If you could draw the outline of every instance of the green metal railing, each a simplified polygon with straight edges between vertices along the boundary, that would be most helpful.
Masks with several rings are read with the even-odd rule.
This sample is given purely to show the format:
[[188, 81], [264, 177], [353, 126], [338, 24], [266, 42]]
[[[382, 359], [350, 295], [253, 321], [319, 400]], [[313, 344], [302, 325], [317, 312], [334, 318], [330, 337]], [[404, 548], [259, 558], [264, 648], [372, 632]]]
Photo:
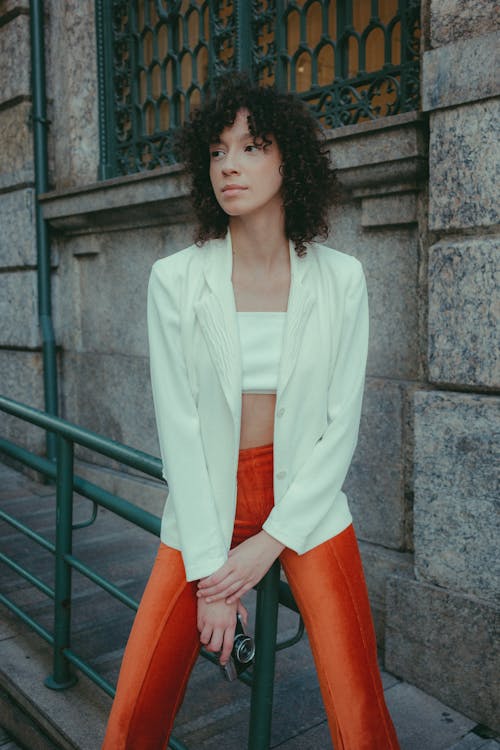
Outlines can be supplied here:
[[206, 96], [215, 78], [223, 72], [246, 71], [254, 81], [298, 93], [325, 128], [332, 128], [416, 109], [419, 105], [420, 0], [210, 0], [96, 0], [97, 55], [99, 83], [101, 179], [150, 169], [175, 162], [172, 146], [173, 133]]
[[[110, 696], [114, 695], [114, 687], [71, 648], [72, 569], [78, 571], [125, 605], [136, 611], [139, 603], [73, 555], [73, 532], [94, 523], [98, 507], [104, 508], [156, 536], [160, 534], [160, 518], [74, 474], [74, 445], [78, 444], [155, 478], [162, 479], [161, 463], [159, 459], [29, 406], [0, 395], [0, 410], [49, 431], [55, 436], [57, 449], [55, 462], [39, 456], [4, 438], [0, 438], [0, 451], [56, 482], [56, 536], [54, 544], [11, 515], [0, 509], [1, 519], [55, 556], [55, 584], [53, 589], [8, 556], [0, 552], [0, 560], [54, 601], [54, 625], [52, 634], [1, 592], [0, 601], [53, 647], [53, 672], [45, 681], [48, 687], [59, 690], [68, 688], [77, 681], [71, 666], [81, 671]], [[288, 584], [280, 580], [280, 566], [277, 560], [258, 586], [255, 625], [256, 659], [251, 675], [244, 673], [240, 678], [251, 686], [251, 700], [248, 750], [268, 750], [270, 739], [273, 693], [275, 654], [277, 650], [291, 646], [303, 637], [303, 624], [300, 618], [296, 635], [277, 644], [277, 618], [279, 603], [299, 613]], [[73, 492], [90, 499], [94, 504], [91, 518], [79, 524], [73, 524]], [[172, 737], [169, 746], [175, 750], [187, 750], [186, 745]], [[217, 664], [216, 656], [202, 649], [204, 657]]]

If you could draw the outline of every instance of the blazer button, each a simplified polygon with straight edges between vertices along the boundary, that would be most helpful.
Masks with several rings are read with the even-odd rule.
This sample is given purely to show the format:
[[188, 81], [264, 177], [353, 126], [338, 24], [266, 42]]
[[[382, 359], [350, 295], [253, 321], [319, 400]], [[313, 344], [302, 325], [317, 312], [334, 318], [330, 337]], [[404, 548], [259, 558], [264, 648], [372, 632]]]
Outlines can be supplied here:
[[281, 471], [276, 474], [276, 478], [282, 480], [280, 479], [284, 479], [286, 476], [287, 472], [283, 470], [284, 471]]
[[282, 406], [277, 412], [277, 417], [280, 418], [284, 415], [285, 411], [285, 410]]

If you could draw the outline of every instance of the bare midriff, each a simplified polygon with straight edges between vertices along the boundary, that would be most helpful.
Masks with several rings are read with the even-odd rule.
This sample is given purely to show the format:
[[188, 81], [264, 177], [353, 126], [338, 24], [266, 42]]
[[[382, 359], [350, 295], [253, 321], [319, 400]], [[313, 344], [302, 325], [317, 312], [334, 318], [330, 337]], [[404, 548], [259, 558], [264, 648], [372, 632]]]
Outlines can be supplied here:
[[251, 448], [271, 444], [274, 436], [274, 418], [276, 399], [276, 394], [263, 394], [243, 393], [242, 398], [241, 427], [240, 438], [240, 449]]

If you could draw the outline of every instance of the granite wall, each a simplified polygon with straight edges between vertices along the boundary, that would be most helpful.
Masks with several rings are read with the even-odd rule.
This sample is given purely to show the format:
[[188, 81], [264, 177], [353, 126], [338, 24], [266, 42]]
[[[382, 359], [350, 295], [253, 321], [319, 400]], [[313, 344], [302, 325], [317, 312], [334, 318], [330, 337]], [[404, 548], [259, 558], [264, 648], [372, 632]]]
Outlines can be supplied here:
[[[344, 199], [332, 214], [329, 244], [361, 259], [367, 276], [371, 315], [371, 338], [360, 440], [346, 485], [362, 549], [379, 643], [385, 647], [386, 667], [486, 725], [500, 727], [493, 689], [493, 670], [499, 668], [493, 635], [498, 625], [498, 580], [494, 567], [493, 517], [496, 500], [493, 469], [499, 376], [494, 328], [497, 318], [498, 199], [494, 169], [498, 153], [495, 57], [498, 47], [491, 1], [425, 0], [424, 7], [422, 113], [407, 113], [330, 132], [327, 139], [344, 188]], [[59, 351], [61, 416], [120, 441], [158, 455], [148, 371], [145, 319], [146, 283], [153, 261], [191, 242], [191, 216], [181, 171], [176, 167], [97, 183], [98, 151], [94, 3], [46, 1], [46, 22], [51, 192], [40, 200], [51, 233], [55, 330]], [[33, 219], [33, 162], [30, 121], [28, 0], [0, 0], [0, 61], [6, 60], [6, 82], [0, 92], [0, 128], [5, 140], [0, 152], [0, 269], [2, 329], [0, 333], [0, 364], [5, 394], [43, 408], [40, 345], [36, 306], [36, 246]], [[165, 488], [86, 450], [77, 451], [79, 472], [156, 513], [161, 511]], [[43, 450], [41, 437], [9, 421], [6, 428], [14, 438]]]
[[500, 572], [498, 552], [499, 509], [498, 452], [500, 367], [498, 354], [499, 292], [500, 286], [498, 228], [499, 208], [499, 87], [500, 39], [498, 5], [487, 0], [430, 0], [425, 10], [429, 21], [427, 48], [423, 52], [422, 101], [429, 118], [429, 188], [427, 288], [427, 388], [415, 390], [412, 402], [414, 429], [414, 581], [392, 576], [387, 587], [386, 663], [388, 668], [481, 722], [500, 729], [498, 681], [500, 670]]
[[[37, 263], [36, 238], [34, 222], [34, 167], [31, 117], [29, 0], [2, 0], [0, 4], [0, 64], [2, 81], [0, 87], [0, 303], [0, 365], [2, 393], [43, 409], [43, 379], [38, 324], [36, 267]], [[43, 433], [24, 422], [1, 414], [2, 431], [32, 448], [42, 451], [45, 444]]]

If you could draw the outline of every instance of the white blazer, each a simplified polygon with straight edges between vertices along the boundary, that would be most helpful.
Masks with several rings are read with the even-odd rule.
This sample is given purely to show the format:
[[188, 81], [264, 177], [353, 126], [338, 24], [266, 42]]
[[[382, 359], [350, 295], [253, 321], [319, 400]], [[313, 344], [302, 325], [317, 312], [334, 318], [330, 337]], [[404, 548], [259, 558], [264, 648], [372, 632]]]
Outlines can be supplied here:
[[[152, 388], [165, 479], [170, 489], [162, 520], [161, 541], [182, 551], [187, 580], [199, 579], [217, 570], [226, 561], [234, 526], [241, 411], [241, 359], [234, 294], [232, 284], [232, 250], [229, 230], [225, 239], [192, 246], [153, 263], [148, 290], [148, 326]], [[282, 355], [279, 369], [274, 432], [274, 507], [262, 528], [300, 555], [345, 529], [352, 520], [342, 487], [357, 441], [363, 391], [368, 339], [368, 313], [366, 287], [361, 265], [355, 258], [312, 242], [303, 258], [298, 256], [290, 242], [291, 279]]]

